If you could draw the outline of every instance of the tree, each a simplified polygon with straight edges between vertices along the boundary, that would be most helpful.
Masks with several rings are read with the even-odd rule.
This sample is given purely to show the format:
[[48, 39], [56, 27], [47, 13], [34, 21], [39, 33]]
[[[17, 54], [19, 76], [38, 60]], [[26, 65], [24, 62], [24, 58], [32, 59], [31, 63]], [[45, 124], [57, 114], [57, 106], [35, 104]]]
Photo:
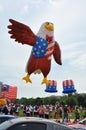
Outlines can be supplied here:
[[68, 100], [67, 104], [71, 106], [71, 107], [77, 105], [77, 100], [75, 96], [73, 95], [68, 95]]
[[78, 101], [78, 105], [84, 107], [86, 107], [86, 96], [84, 95], [78, 95], [77, 99]]

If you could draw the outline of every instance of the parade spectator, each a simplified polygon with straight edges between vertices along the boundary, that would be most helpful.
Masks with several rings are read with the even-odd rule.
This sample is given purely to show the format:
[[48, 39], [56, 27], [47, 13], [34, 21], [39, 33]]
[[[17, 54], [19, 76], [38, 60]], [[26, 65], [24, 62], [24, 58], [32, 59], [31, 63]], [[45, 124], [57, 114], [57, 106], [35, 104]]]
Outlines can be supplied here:
[[6, 115], [8, 115], [9, 110], [8, 112], [8, 106], [6, 104], [4, 107], [3, 105], [2, 112]]
[[46, 105], [45, 110], [45, 118], [48, 119], [49, 119], [49, 114], [50, 112], [49, 105]]
[[79, 121], [80, 117], [78, 107], [76, 107], [75, 112], [75, 118], [74, 122], [75, 122]]
[[63, 108], [63, 114], [64, 112], [63, 118], [63, 122], [68, 122], [68, 106], [66, 104]]
[[38, 110], [39, 116], [39, 117], [44, 118], [44, 109], [42, 105], [40, 105]]
[[8, 106], [9, 114], [12, 115], [13, 115], [14, 111], [13, 106], [11, 104]]
[[25, 116], [26, 114], [26, 105], [23, 106], [23, 112]]
[[19, 114], [19, 109], [20, 109], [19, 105], [16, 105], [15, 108], [15, 115], [18, 116]]
[[59, 122], [60, 122], [60, 105], [55, 105], [55, 109], [54, 118], [55, 119]]
[[53, 108], [52, 104], [49, 105], [50, 113], [49, 114], [49, 118], [52, 118], [52, 114]]
[[60, 106], [59, 110], [60, 108], [60, 118], [62, 118], [62, 106]]
[[38, 107], [39, 106], [35, 105], [33, 110], [35, 118], [36, 117], [38, 116]]
[[31, 105], [29, 105], [30, 116], [33, 116], [33, 106]]
[[30, 109], [28, 104], [26, 107], [26, 116], [30, 116]]

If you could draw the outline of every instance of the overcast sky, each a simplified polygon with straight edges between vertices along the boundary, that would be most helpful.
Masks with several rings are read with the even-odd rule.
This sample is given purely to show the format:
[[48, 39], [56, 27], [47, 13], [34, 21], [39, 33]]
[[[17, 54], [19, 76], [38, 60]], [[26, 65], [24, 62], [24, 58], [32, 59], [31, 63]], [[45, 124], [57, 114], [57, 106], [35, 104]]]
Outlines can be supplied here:
[[[86, 0], [6, 0], [0, 0], [0, 54], [0, 79], [3, 83], [15, 86], [19, 87], [18, 88], [17, 98], [25, 97], [29, 98], [44, 97], [52, 95], [62, 95], [63, 88], [62, 83], [62, 81], [67, 79], [71, 79], [74, 81], [75, 87], [78, 93], [86, 93]], [[61, 49], [62, 57], [62, 66], [59, 66], [52, 58], [52, 63], [51, 70], [48, 76], [48, 79], [57, 81], [57, 88], [58, 92], [54, 94], [55, 93], [47, 93], [44, 91], [46, 87], [45, 85], [41, 85], [41, 82], [43, 78], [43, 74], [37, 75], [32, 74], [31, 76], [32, 84], [28, 83], [26, 84], [22, 79], [26, 74], [25, 70], [27, 61], [29, 58], [31, 51], [32, 48], [30, 46], [19, 44], [12, 39], [10, 39], [10, 34], [9, 36], [7, 26], [10, 24], [9, 21], [10, 18], [14, 19], [27, 25], [30, 26], [34, 33], [37, 34], [38, 31], [40, 27], [43, 22], [48, 21], [53, 22], [55, 27], [54, 34], [55, 39], [59, 44]]]

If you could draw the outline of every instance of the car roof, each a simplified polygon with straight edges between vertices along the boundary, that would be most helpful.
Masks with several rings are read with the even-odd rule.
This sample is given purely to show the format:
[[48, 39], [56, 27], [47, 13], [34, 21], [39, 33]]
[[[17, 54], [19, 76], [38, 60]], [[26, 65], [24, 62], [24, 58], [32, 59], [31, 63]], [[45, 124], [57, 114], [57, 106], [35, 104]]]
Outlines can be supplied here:
[[17, 118], [16, 118], [8, 120], [1, 124], [2, 129], [0, 130], [3, 130], [4, 127], [5, 129], [10, 126], [14, 125], [18, 123], [23, 123], [21, 122], [25, 123], [24, 122], [26, 123], [29, 122], [27, 123], [31, 122], [40, 123], [44, 123], [48, 125], [49, 124], [55, 124], [59, 126], [65, 126], [63, 127], [70, 129], [71, 130], [73, 129], [63, 124], [61, 124], [57, 122], [55, 122], [55, 121], [51, 119], [47, 119], [38, 117], [19, 117]]
[[30, 121], [37, 122], [45, 122], [50, 123], [48, 122], [58, 124], [56, 122], [52, 120], [48, 120], [44, 118], [34, 117], [18, 117], [18, 118], [11, 120], [11, 123], [15, 124], [13, 123], [24, 122], [32, 122]]

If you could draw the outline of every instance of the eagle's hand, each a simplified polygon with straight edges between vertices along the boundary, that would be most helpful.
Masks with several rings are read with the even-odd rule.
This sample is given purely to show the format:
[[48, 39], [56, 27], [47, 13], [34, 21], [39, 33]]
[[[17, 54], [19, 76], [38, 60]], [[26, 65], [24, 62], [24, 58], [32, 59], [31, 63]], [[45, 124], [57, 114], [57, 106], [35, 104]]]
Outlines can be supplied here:
[[7, 27], [11, 30], [7, 32], [12, 35], [9, 37], [16, 40], [14, 41], [17, 41], [19, 43], [25, 44], [33, 46], [35, 44], [36, 40], [36, 36], [30, 28], [29, 26], [23, 24], [12, 19], [9, 19], [9, 20], [11, 23], [12, 24]]
[[56, 62], [57, 63], [60, 65], [62, 65], [61, 56], [61, 51], [58, 43], [55, 41], [55, 44], [53, 54], [54, 59]]

